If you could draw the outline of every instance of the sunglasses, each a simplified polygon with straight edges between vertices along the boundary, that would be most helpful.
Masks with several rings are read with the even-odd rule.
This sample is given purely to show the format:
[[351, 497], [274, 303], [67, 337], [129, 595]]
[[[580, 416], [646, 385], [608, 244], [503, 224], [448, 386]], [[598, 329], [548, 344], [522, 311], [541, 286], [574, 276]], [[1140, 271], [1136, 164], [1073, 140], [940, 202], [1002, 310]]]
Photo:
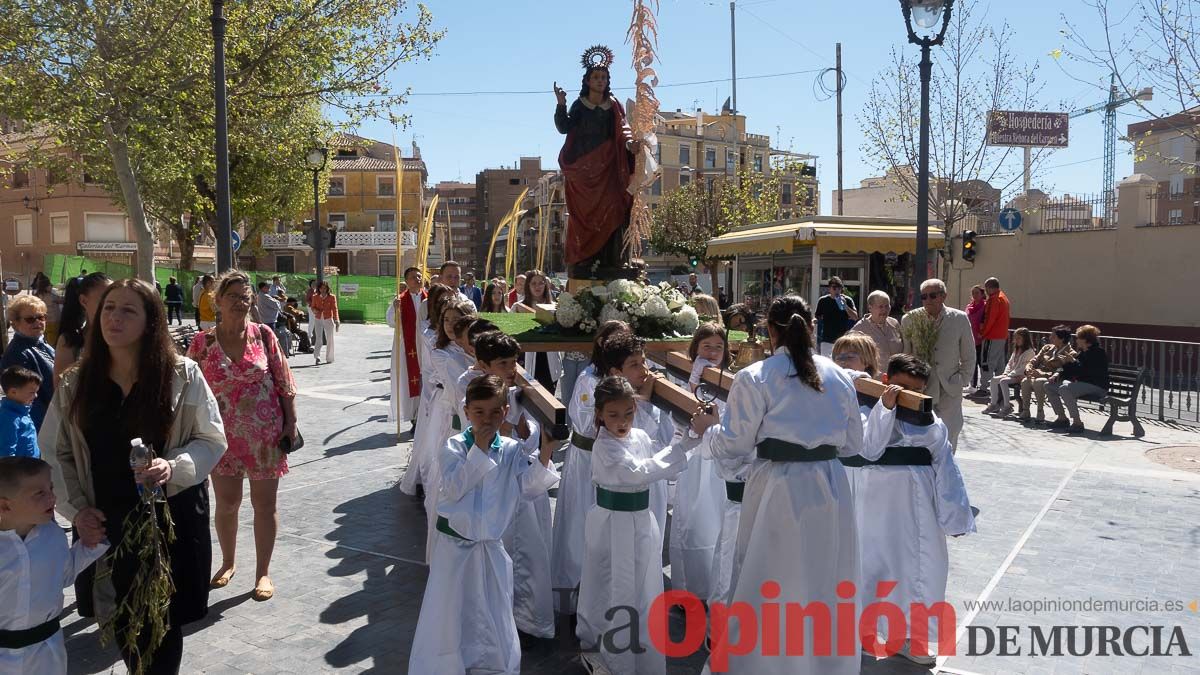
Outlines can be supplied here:
[[22, 317], [23, 321], [28, 324], [34, 324], [40, 322], [44, 322], [48, 319], [46, 314], [38, 314], [36, 315]]
[[941, 293], [937, 292], [931, 293], [925, 293], [920, 295], [921, 300], [932, 300], [941, 297]]

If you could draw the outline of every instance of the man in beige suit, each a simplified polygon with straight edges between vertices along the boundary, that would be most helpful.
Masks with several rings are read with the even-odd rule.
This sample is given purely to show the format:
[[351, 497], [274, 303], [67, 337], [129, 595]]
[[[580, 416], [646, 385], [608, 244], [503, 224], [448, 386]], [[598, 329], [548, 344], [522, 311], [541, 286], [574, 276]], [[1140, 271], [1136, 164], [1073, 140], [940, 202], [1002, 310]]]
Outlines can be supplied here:
[[[962, 400], [963, 387], [968, 384], [976, 362], [975, 346], [971, 325], [965, 312], [944, 306], [947, 293], [944, 283], [939, 279], [929, 279], [922, 283], [920, 289], [923, 309], [934, 321], [937, 328], [937, 336], [931, 365], [934, 376], [930, 378], [925, 393], [933, 398], [935, 411], [947, 426], [952, 446], [956, 449], [958, 437], [963, 425]], [[904, 339], [904, 348], [907, 353], [916, 354], [904, 326], [910, 322], [911, 311], [902, 318], [901, 329]]]

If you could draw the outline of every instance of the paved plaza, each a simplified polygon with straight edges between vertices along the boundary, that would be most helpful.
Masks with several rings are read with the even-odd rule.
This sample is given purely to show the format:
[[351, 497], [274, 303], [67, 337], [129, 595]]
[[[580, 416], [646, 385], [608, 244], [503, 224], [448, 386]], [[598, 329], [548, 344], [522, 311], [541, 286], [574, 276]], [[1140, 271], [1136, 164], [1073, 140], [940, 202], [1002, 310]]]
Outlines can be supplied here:
[[[1102, 439], [1094, 431], [1077, 438], [981, 416], [981, 405], [968, 402], [958, 461], [978, 514], [978, 534], [950, 540], [951, 564], [948, 593], [960, 625], [973, 624], [979, 655], [969, 657], [965, 631], [956, 654], [939, 665], [946, 673], [1120, 673], [1124, 675], [1200, 672], [1200, 656], [1101, 656], [1095, 644], [1088, 656], [1030, 657], [1035, 626], [1047, 637], [1059, 625], [1063, 652], [1068, 653], [1068, 628], [1075, 626], [1075, 649], [1083, 649], [1084, 626], [1114, 626], [1140, 650], [1150, 643], [1153, 628], [1125, 630], [1133, 626], [1162, 627], [1161, 649], [1165, 651], [1174, 627], [1181, 627], [1188, 651], [1200, 651], [1200, 613], [1186, 605], [1200, 599], [1200, 473], [1172, 470], [1148, 460], [1143, 453], [1158, 445], [1200, 445], [1200, 430], [1147, 423], [1147, 437], [1133, 440], [1128, 423], [1117, 423], [1117, 437]], [[391, 331], [385, 327], [344, 325], [337, 337], [338, 362], [317, 367], [307, 354], [290, 359], [299, 388], [299, 425], [308, 445], [292, 457], [291, 472], [280, 482], [280, 529], [272, 570], [277, 595], [265, 604], [252, 601], [254, 559], [249, 498], [243, 502], [237, 573], [229, 587], [212, 593], [209, 618], [187, 628], [183, 672], [216, 674], [345, 672], [405, 673], [428, 568], [424, 565], [425, 519], [420, 504], [394, 487], [406, 467], [410, 446], [407, 433], [396, 443], [395, 426], [386, 422]], [[71, 673], [124, 672], [113, 647], [101, 647], [96, 623], [69, 613], [64, 622]], [[581, 674], [576, 644], [561, 627], [558, 643], [524, 653], [524, 673]], [[928, 672], [897, 657], [882, 661], [863, 658], [864, 674]], [[986, 628], [998, 639], [1005, 625], [1021, 655], [1001, 656], [999, 645], [984, 651]], [[1089, 601], [1137, 601], [1128, 607], [1034, 606], [1032, 602]], [[698, 673], [706, 655], [670, 662], [670, 673]], [[1179, 602], [1179, 609], [1151, 611], [1143, 601]], [[1094, 413], [1083, 418], [1090, 429], [1100, 429], [1103, 419]], [[214, 569], [220, 558], [214, 535]]]

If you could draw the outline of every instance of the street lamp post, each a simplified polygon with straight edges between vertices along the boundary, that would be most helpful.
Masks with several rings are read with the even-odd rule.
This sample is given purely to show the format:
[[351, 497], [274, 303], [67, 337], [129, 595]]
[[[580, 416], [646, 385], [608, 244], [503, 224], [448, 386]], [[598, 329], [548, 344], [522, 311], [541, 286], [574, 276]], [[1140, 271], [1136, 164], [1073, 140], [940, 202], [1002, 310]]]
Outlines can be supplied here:
[[916, 250], [913, 274], [910, 282], [911, 296], [911, 306], [919, 306], [919, 287], [924, 280], [928, 266], [929, 164], [928, 158], [929, 130], [929, 89], [931, 77], [931, 46], [943, 44], [950, 17], [954, 0], [900, 0], [902, 12], [905, 20], [909, 42], [921, 46], [922, 58], [919, 65], [921, 84], [921, 99], [919, 140]]
[[217, 272], [222, 273], [233, 267], [232, 234], [229, 177], [226, 77], [224, 47], [226, 20], [224, 14], [224, 0], [212, 0], [212, 32], [214, 43], [214, 58], [213, 75], [215, 91], [215, 125], [216, 185], [215, 190]]
[[310, 236], [316, 240], [312, 242], [314, 250], [314, 256], [316, 260], [316, 270], [318, 285], [324, 280], [325, 256], [325, 233], [320, 224], [319, 211], [319, 176], [326, 166], [328, 155], [328, 149], [324, 147], [314, 147], [306, 152], [306, 163], [313, 176], [313, 197], [314, 201], [313, 222], [313, 228]]

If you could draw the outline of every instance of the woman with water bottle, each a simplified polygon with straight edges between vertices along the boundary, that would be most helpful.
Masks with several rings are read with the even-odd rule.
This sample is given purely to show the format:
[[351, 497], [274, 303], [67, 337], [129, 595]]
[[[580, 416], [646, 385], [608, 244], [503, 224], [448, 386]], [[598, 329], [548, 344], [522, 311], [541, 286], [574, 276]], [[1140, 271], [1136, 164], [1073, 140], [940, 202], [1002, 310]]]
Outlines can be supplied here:
[[[154, 288], [139, 280], [129, 279], [113, 283], [101, 298], [96, 322], [89, 322], [88, 356], [77, 367], [65, 373], [38, 438], [45, 459], [52, 464], [59, 502], [56, 508], [82, 531], [98, 532], [112, 544], [109, 553], [97, 562], [93, 595], [100, 621], [112, 620], [122, 658], [131, 672], [178, 673], [182, 655], [183, 625], [206, 616], [211, 558], [207, 477], [227, 448], [217, 402], [196, 364], [177, 355], [168, 331], [164, 309]], [[155, 501], [153, 509], [160, 529], [165, 529], [168, 515], [173, 523], [174, 540], [167, 544], [172, 591], [165, 635], [153, 646], [144, 630], [134, 650], [122, 640], [131, 633], [127, 614], [115, 611], [137, 591], [135, 579], [147, 571], [136, 551], [123, 551], [121, 545], [130, 524], [129, 514], [142, 511], [142, 494]]]

